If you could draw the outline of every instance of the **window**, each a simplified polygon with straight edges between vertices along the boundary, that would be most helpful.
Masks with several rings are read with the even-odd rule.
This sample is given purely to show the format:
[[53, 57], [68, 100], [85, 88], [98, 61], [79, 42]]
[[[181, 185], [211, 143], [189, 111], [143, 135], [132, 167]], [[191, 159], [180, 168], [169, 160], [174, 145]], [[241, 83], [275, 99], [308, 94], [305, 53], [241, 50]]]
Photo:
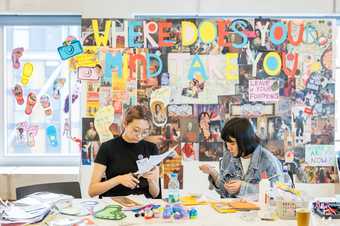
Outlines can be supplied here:
[[337, 24], [336, 35], [337, 33], [336, 42], [336, 46], [335, 44], [336, 51], [334, 55], [335, 55], [336, 70], [335, 75], [336, 79], [335, 86], [336, 86], [335, 91], [335, 101], [336, 99], [335, 106], [335, 127], [335, 141], [338, 142], [340, 141], [340, 134], [339, 130], [340, 126], [339, 117], [340, 119], [339, 110], [339, 104], [337, 100], [339, 100], [340, 96], [339, 91], [339, 79], [338, 79], [340, 75], [340, 35], [339, 37], [340, 31], [340, 18], [338, 18], [337, 20]]
[[65, 110], [65, 106], [73, 101], [69, 97], [78, 83], [76, 74], [69, 69], [68, 61], [61, 61], [57, 49], [69, 35], [73, 36], [78, 39], [80, 38], [80, 17], [66, 16], [13, 16], [15, 22], [7, 16], [2, 16], [6, 18], [0, 24], [0, 34], [1, 38], [0, 53], [3, 60], [0, 64], [0, 70], [3, 75], [1, 81], [2, 102], [4, 119], [2, 127], [6, 129], [1, 133], [2, 147], [0, 153], [0, 165], [71, 165], [79, 163], [80, 147], [72, 138], [79, 137], [81, 133], [80, 112], [80, 97], [70, 105], [69, 110]]

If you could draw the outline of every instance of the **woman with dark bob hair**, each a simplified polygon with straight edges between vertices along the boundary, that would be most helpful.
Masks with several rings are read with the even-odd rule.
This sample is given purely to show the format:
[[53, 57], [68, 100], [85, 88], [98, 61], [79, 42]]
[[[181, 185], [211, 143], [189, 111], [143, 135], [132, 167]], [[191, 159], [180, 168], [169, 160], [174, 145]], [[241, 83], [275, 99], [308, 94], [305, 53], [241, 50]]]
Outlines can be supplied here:
[[224, 153], [222, 161], [220, 163], [219, 172], [210, 165], [206, 164], [200, 166], [201, 171], [209, 175], [210, 188], [215, 188], [222, 198], [240, 196], [254, 193], [258, 193], [258, 185], [261, 178], [266, 177], [270, 178], [270, 181], [274, 182], [282, 178], [282, 166], [278, 159], [269, 151], [261, 145], [259, 137], [256, 135], [253, 127], [249, 120], [245, 118], [231, 118], [225, 125], [221, 133], [221, 137], [224, 141], [228, 151]]

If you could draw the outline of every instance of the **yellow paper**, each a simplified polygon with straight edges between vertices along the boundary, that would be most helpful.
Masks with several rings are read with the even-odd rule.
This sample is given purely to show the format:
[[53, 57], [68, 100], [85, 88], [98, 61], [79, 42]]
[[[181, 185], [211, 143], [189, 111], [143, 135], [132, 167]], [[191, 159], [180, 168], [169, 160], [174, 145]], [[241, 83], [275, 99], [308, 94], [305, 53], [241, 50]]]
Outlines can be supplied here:
[[199, 205], [206, 205], [209, 203], [205, 201], [200, 201], [198, 197], [196, 196], [183, 196], [185, 197], [181, 197], [180, 200], [182, 204], [182, 205], [186, 206]]
[[230, 207], [227, 202], [214, 202], [212, 203], [211, 204], [212, 208], [216, 210], [217, 212], [222, 213], [233, 213], [238, 212], [238, 211]]

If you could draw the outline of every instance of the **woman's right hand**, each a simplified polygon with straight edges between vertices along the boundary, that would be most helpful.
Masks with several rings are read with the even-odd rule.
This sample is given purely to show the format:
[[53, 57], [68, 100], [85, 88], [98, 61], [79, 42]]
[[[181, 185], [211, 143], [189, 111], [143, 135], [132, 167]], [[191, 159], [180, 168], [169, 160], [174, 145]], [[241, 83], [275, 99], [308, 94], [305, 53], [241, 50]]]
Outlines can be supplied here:
[[204, 165], [200, 165], [199, 168], [203, 173], [207, 174], [211, 174], [211, 173], [213, 169], [213, 167], [208, 164], [202, 164]]
[[131, 189], [133, 189], [137, 187], [139, 183], [139, 180], [135, 177], [134, 177], [132, 173], [130, 173], [126, 174], [117, 176], [118, 178], [118, 182], [122, 185]]

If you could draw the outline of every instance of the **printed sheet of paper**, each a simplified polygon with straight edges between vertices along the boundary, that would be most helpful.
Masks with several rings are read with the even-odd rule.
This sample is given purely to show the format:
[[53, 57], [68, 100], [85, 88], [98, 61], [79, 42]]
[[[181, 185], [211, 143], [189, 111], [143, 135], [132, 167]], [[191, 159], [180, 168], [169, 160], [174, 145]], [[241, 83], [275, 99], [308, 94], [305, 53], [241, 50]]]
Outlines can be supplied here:
[[249, 101], [254, 102], [260, 101], [267, 102], [278, 101], [279, 99], [279, 86], [278, 81], [274, 80], [258, 80], [254, 79], [256, 80], [249, 80]]
[[335, 159], [336, 153], [334, 150], [334, 145], [306, 145], [305, 154], [305, 161], [311, 166], [336, 166], [336, 162]]
[[159, 155], [151, 155], [149, 159], [144, 159], [141, 161], [137, 161], [137, 165], [138, 169], [137, 174], [141, 174], [145, 173], [149, 171], [154, 167], [163, 161], [165, 158], [174, 156], [177, 153], [173, 150], [171, 150]]
[[99, 135], [101, 143], [102, 142], [104, 142], [108, 140], [112, 139], [113, 136], [109, 128], [109, 127], [112, 123], [114, 118], [114, 110], [112, 106], [112, 105], [108, 106], [107, 106], [100, 109], [98, 111], [96, 114], [94, 121], [95, 127]]

